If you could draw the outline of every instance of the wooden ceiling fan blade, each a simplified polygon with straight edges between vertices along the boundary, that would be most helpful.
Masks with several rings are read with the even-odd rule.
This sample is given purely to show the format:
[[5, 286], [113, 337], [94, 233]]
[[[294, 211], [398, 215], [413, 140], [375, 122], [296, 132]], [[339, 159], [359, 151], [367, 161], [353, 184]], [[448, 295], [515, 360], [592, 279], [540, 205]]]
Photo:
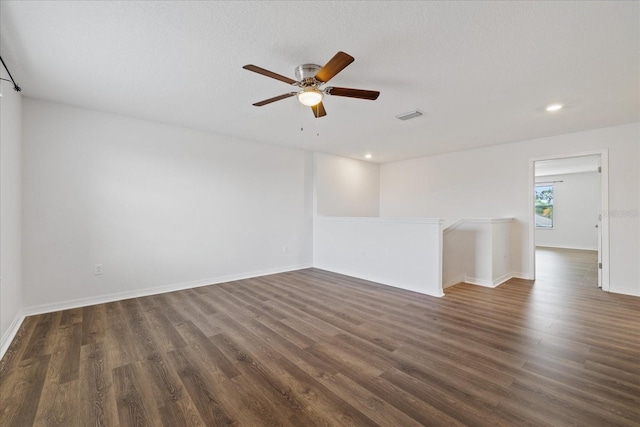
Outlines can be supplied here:
[[316, 80], [326, 83], [327, 82], [350, 64], [354, 61], [353, 57], [343, 52], [339, 51], [327, 64], [318, 71], [315, 77]]
[[253, 104], [255, 106], [261, 106], [274, 102], [294, 96], [297, 93], [295, 92], [285, 94], [281, 95], [261, 101]]
[[244, 69], [278, 80], [282, 81], [289, 84], [293, 84], [297, 83], [297, 81], [282, 75], [278, 74], [257, 66], [250, 64], [241, 67]]
[[375, 91], [358, 89], [335, 87], [331, 87], [324, 90], [329, 94], [335, 96], [339, 96], [356, 98], [370, 100], [376, 100], [380, 94], [380, 91]]
[[315, 117], [318, 118], [325, 116], [326, 116], [326, 111], [324, 107], [322, 102], [320, 102], [320, 103], [314, 106], [311, 106], [311, 108]]

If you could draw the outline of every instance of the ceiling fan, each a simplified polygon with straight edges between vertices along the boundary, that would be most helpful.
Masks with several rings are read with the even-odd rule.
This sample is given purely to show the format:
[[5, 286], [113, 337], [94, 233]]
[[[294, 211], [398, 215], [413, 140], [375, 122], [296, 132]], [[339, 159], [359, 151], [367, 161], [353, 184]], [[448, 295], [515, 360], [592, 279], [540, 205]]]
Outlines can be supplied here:
[[352, 56], [340, 51], [322, 67], [315, 64], [303, 64], [296, 67], [295, 72], [296, 80], [281, 75], [251, 64], [245, 65], [244, 69], [299, 87], [297, 91], [286, 93], [278, 96], [254, 103], [253, 106], [261, 106], [296, 95], [299, 101], [304, 105], [311, 107], [313, 113], [316, 118], [325, 116], [326, 112], [322, 102], [324, 95], [329, 95], [374, 100], [378, 98], [380, 92], [376, 91], [336, 87], [321, 87], [355, 60]]

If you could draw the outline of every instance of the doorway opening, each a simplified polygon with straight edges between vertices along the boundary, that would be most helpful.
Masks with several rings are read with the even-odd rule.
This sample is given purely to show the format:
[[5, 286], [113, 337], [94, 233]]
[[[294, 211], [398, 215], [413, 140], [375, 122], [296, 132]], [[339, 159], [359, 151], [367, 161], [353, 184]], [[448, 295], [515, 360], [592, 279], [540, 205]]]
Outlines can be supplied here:
[[530, 187], [531, 201], [529, 233], [530, 237], [530, 263], [533, 279], [567, 281], [584, 286], [591, 286], [609, 290], [608, 242], [609, 226], [607, 214], [608, 204], [608, 151], [593, 152], [533, 159], [530, 163]]

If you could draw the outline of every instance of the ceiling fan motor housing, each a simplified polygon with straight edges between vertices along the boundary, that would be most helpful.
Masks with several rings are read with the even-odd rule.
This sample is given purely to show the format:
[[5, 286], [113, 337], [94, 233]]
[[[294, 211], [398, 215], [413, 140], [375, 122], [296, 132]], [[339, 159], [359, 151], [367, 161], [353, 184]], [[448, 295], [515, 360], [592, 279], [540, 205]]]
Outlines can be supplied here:
[[314, 77], [322, 67], [316, 64], [303, 64], [296, 67], [295, 72], [296, 79], [300, 82], [303, 83], [313, 84]]

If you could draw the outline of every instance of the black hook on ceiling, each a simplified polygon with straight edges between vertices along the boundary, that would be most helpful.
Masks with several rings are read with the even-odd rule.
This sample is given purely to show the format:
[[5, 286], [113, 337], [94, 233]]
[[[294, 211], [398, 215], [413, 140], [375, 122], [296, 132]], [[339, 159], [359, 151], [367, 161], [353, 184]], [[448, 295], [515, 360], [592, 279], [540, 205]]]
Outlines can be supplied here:
[[18, 92], [22, 90], [17, 84], [13, 78], [5, 63], [0, 56], [0, 61], [4, 67], [8, 74], [11, 80], [0, 78], [0, 80], [10, 81], [12, 82], [14, 86], [14, 90]]

